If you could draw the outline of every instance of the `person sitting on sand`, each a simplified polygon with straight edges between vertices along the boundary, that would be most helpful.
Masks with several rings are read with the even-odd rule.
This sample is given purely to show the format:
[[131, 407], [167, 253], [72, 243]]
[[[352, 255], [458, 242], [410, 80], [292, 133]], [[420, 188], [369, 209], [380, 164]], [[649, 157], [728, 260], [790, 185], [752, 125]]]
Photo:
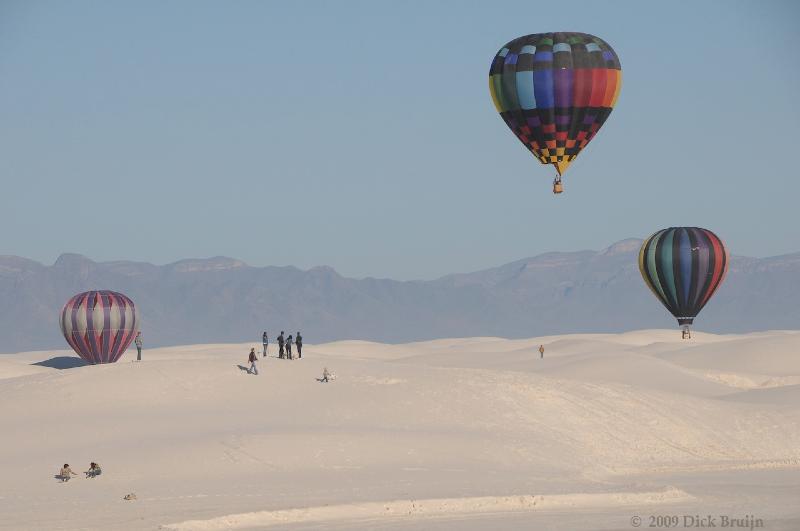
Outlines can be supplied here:
[[333, 378], [333, 373], [331, 373], [327, 367], [324, 367], [321, 381], [324, 382], [330, 382]]
[[100, 465], [94, 462], [91, 462], [90, 465], [89, 470], [85, 471], [84, 473], [86, 474], [86, 478], [95, 478], [95, 477], [100, 475], [101, 474], [101, 470]]
[[70, 480], [72, 475], [78, 475], [72, 471], [69, 465], [65, 463], [59, 473], [58, 478], [63, 482]]

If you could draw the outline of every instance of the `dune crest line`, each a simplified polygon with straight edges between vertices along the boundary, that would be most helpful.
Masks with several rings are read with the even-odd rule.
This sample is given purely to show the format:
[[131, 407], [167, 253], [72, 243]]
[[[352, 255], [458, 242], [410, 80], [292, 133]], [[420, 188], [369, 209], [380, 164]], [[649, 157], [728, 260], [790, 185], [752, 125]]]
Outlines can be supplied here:
[[353, 520], [387, 518], [439, 516], [450, 514], [489, 513], [544, 510], [573, 507], [578, 508], [660, 504], [692, 501], [694, 497], [679, 489], [669, 488], [659, 491], [635, 492], [578, 493], [547, 495], [522, 494], [518, 495], [423, 499], [419, 500], [400, 500], [319, 506], [313, 507], [233, 514], [205, 520], [192, 520], [164, 525], [160, 528], [177, 531], [193, 530], [242, 529], [257, 526], [261, 527], [299, 523], [318, 522], [332, 520]]

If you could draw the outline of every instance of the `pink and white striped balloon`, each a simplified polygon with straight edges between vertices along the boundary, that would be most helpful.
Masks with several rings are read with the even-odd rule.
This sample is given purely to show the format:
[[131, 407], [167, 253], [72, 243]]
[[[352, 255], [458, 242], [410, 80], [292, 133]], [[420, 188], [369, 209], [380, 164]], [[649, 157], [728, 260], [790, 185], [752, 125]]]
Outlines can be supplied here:
[[91, 364], [112, 363], [117, 361], [125, 351], [135, 337], [139, 323], [138, 313], [132, 300], [121, 293], [105, 290], [83, 292], [72, 297], [65, 305], [61, 313], [60, 326], [65, 339], [80, 357]]

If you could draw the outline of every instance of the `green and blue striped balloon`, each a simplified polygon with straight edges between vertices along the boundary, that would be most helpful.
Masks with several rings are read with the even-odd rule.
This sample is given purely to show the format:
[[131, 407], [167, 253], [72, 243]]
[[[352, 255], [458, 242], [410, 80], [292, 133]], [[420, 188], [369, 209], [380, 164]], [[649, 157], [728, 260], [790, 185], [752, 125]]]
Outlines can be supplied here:
[[654, 294], [678, 321], [681, 326], [691, 325], [693, 320], [710, 299], [723, 281], [728, 269], [729, 255], [722, 241], [711, 230], [695, 227], [671, 227], [657, 232], [644, 241], [639, 254], [639, 266], [643, 279]]

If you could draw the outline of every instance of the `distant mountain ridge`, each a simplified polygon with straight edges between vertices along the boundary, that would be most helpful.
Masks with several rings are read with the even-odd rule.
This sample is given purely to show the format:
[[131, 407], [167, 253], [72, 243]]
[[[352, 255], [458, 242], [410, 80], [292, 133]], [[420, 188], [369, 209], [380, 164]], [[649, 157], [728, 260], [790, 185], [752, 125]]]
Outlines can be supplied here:
[[[638, 271], [637, 254], [642, 240], [626, 239], [603, 250], [547, 253], [478, 272], [453, 274], [429, 281], [397, 281], [386, 279], [350, 279], [323, 265], [305, 271], [292, 267], [253, 267], [232, 258], [189, 259], [162, 266], [130, 261], [96, 262], [77, 254], [62, 254], [51, 267], [17, 256], [0, 256], [0, 352], [67, 347], [58, 328], [58, 315], [64, 302], [75, 293], [91, 289], [113, 289], [129, 295], [141, 310], [143, 334], [149, 346], [200, 343], [258, 341], [264, 329], [274, 338], [281, 329], [291, 334], [300, 329], [308, 343], [352, 338], [390, 342], [403, 342], [444, 337], [485, 336], [521, 337], [582, 332], [616, 332], [641, 328], [677, 328], [676, 323], [645, 286]], [[800, 252], [771, 258], [732, 257], [728, 278], [697, 320], [696, 328], [717, 333], [800, 328]]]

